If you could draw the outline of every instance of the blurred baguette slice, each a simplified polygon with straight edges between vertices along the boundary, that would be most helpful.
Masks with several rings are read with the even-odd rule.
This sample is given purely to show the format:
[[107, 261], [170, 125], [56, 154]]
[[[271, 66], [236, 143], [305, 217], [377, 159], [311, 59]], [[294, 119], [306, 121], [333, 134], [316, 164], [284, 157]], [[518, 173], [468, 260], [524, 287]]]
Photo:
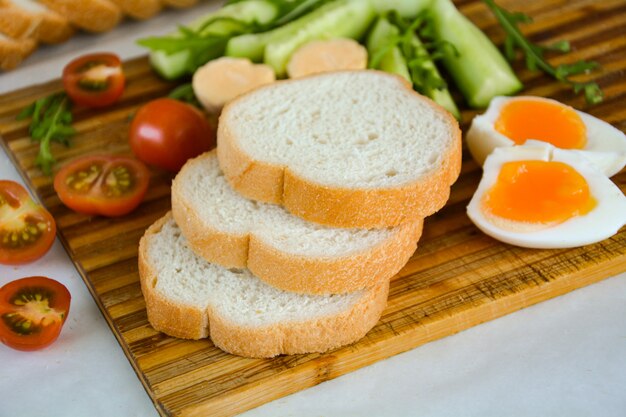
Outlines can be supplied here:
[[39, 0], [39, 2], [60, 14], [69, 20], [74, 25], [86, 31], [93, 32], [104, 32], [109, 30], [116, 26], [120, 21], [122, 17], [122, 12], [119, 7], [110, 1], [106, 0]]
[[11, 38], [17, 39], [30, 38], [37, 39], [38, 31], [42, 18], [38, 15], [14, 6], [9, 0], [0, 0], [0, 32]]
[[15, 39], [9, 37], [1, 33], [0, 34], [0, 70], [9, 70], [14, 68], [18, 65], [29, 55], [33, 52], [37, 44], [35, 40], [31, 38]]
[[183, 8], [190, 7], [194, 5], [199, 1], [197, 0], [161, 0], [163, 4], [164, 5], [175, 8]]
[[162, 8], [162, 4], [161, 0], [110, 0], [114, 3], [121, 9], [123, 13], [135, 19], [142, 20], [148, 19], [160, 12]]
[[43, 43], [54, 44], [63, 42], [70, 38], [73, 34], [74, 30], [67, 19], [33, 0], [0, 0], [0, 26], [5, 34], [14, 38], [32, 37]]

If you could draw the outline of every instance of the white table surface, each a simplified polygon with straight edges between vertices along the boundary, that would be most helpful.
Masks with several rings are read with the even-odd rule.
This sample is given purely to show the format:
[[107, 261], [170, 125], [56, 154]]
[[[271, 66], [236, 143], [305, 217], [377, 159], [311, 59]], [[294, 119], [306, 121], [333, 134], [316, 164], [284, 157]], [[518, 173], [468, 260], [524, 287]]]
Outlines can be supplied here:
[[[267, 404], [242, 415], [247, 417], [278, 416], [319, 417], [343, 416], [583, 416], [626, 417], [626, 272], [618, 276], [417, 348], [317, 386]], [[24, 276], [45, 275], [65, 283], [72, 295], [71, 312], [59, 339], [50, 348], [35, 352], [17, 352], [0, 344], [0, 417], [38, 417], [159, 416], [155, 408], [63, 248], [57, 240], [51, 250], [39, 261], [20, 267], [0, 266], [0, 285]], [[144, 50], [135, 44], [135, 40], [147, 35], [164, 33], [199, 14], [216, 7], [216, 2], [206, 2], [191, 10], [166, 12], [147, 22], [127, 22], [112, 32], [100, 36], [81, 35], [62, 45], [52, 48], [41, 48], [17, 70], [0, 75], [0, 93], [56, 78], [70, 59], [90, 51], [113, 51], [125, 59], [144, 54]], [[0, 151], [0, 178], [22, 181], [6, 155]]]

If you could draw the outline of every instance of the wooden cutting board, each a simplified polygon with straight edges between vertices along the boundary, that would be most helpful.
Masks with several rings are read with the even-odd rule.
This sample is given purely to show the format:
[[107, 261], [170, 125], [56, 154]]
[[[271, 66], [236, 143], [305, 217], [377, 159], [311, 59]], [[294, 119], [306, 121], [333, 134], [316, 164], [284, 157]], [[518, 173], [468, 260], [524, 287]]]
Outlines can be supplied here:
[[[626, 270], [626, 229], [602, 243], [568, 250], [529, 250], [505, 245], [484, 235], [471, 224], [464, 210], [478, 183], [482, 171], [465, 155], [462, 173], [445, 208], [427, 220], [417, 252], [392, 282], [388, 305], [379, 323], [359, 343], [327, 353], [277, 357], [273, 359], [245, 359], [221, 352], [208, 340], [188, 341], [171, 338], [152, 329], [148, 322], [137, 274], [137, 244], [145, 229], [169, 209], [171, 175], [155, 170], [146, 200], [134, 213], [119, 219], [83, 216], [66, 209], [57, 198], [49, 179], [33, 166], [38, 147], [28, 138], [26, 122], [15, 121], [16, 113], [35, 99], [62, 89], [59, 80], [0, 96], [0, 125], [1, 141], [26, 181], [56, 218], [61, 239], [159, 412], [165, 416], [230, 416], [385, 358], [589, 284]], [[583, 59], [599, 60], [604, 69], [594, 74], [607, 95], [603, 104], [589, 108], [566, 87], [540, 74], [528, 72], [519, 65], [515, 68], [527, 87], [524, 93], [552, 97], [589, 112], [626, 131], [626, 2], [593, 0], [525, 2], [500, 0], [505, 7], [530, 13], [536, 22], [523, 27], [533, 40], [547, 43], [569, 38], [575, 52], [551, 59], [555, 64]], [[145, 58], [125, 63], [128, 85], [122, 101], [110, 109], [96, 111], [77, 109], [75, 126], [78, 131], [71, 147], [52, 146], [60, 165], [79, 155], [95, 153], [130, 154], [126, 141], [129, 119], [141, 104], [168, 93], [174, 85], [159, 80], [151, 71]], [[458, 1], [459, 8], [498, 43], [504, 36], [483, 4], [475, 0]], [[625, 191], [626, 171], [612, 178]], [[464, 110], [464, 129], [475, 112]]]

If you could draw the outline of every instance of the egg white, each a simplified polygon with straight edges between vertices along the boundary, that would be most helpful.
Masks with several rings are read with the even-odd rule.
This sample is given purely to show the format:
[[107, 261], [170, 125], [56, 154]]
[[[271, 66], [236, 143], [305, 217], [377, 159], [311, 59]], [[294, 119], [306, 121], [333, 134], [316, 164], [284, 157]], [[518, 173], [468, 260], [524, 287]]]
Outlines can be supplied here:
[[[483, 176], [476, 191], [467, 208], [467, 214], [474, 224], [486, 234], [496, 239], [516, 246], [547, 249], [576, 247], [598, 242], [615, 235], [626, 222], [626, 198], [620, 189], [607, 177], [578, 152], [563, 150], [542, 142], [535, 141], [521, 146], [497, 148], [487, 158], [484, 165]], [[559, 161], [568, 164], [581, 174], [588, 183], [590, 192], [597, 204], [591, 211], [584, 215], [576, 216], [557, 224], [537, 227], [537, 223], [527, 223], [508, 220], [495, 221], [493, 214], [485, 213], [482, 204], [485, 194], [496, 182], [502, 166], [506, 162], [523, 160]]]
[[[586, 144], [583, 150], [571, 150], [580, 154], [608, 176], [612, 176], [621, 170], [626, 164], [626, 135], [608, 123], [592, 116], [574, 109], [581, 118], [586, 128]], [[522, 100], [533, 100], [544, 101], [564, 105], [555, 100], [539, 97], [526, 96], [508, 97], [499, 96], [493, 99], [485, 113], [474, 118], [466, 136], [467, 146], [473, 158], [479, 165], [483, 165], [486, 158], [495, 148], [516, 146], [513, 141], [495, 129], [495, 124], [500, 114], [502, 108], [507, 102]]]

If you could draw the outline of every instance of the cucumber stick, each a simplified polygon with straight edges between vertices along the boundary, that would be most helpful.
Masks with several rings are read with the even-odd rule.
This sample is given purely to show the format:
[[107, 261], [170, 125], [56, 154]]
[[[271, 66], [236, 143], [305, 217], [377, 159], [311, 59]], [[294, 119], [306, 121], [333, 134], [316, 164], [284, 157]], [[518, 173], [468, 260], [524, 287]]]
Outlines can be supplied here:
[[[295, 26], [296, 30], [291, 34], [286, 34], [270, 41], [265, 48], [264, 62], [273, 68], [278, 77], [285, 77], [287, 64], [292, 54], [301, 46], [315, 39], [345, 38], [360, 39], [366, 32], [375, 17], [375, 12], [368, 0], [337, 0], [318, 9], [320, 15], [314, 16], [315, 11], [299, 20], [302, 26]], [[297, 25], [298, 20], [293, 22]]]
[[254, 62], [261, 62], [263, 58], [265, 47], [271, 38], [278, 29], [268, 32], [256, 34], [245, 34], [234, 37], [229, 40], [226, 47], [225, 54], [226, 56], [247, 58]]
[[358, 39], [362, 37], [375, 17], [375, 11], [368, 0], [335, 0], [307, 14], [302, 17], [274, 30], [259, 34], [248, 34], [235, 37], [230, 40], [226, 48], [226, 55], [241, 57], [245, 57], [257, 62], [262, 60], [273, 68], [279, 78], [286, 74], [286, 65], [293, 52], [301, 46], [315, 39], [327, 39], [340, 37]]
[[[381, 17], [377, 21], [373, 28], [369, 33], [366, 44], [370, 61], [368, 66], [373, 69], [379, 69], [391, 73], [397, 74], [412, 83], [411, 77], [407, 63], [400, 49], [397, 45], [389, 47], [391, 42], [400, 35], [400, 30], [386, 19]], [[371, 58], [377, 58], [377, 62], [373, 62]], [[382, 52], [385, 55], [379, 56]], [[382, 49], [387, 49], [386, 53]]]
[[[451, 95], [433, 61], [430, 59], [423, 60], [419, 65], [421, 70], [427, 72], [429, 76], [440, 82], [445, 86], [440, 88], [433, 87], [427, 83], [421, 88], [418, 87], [418, 91], [427, 96], [450, 112], [456, 119], [460, 119], [460, 113]], [[411, 39], [413, 46], [417, 52], [416, 56], [428, 56], [428, 52], [418, 37], [415, 34]]]
[[[188, 27], [195, 31], [202, 29], [200, 34], [207, 35], [229, 36], [242, 26], [227, 20], [214, 20], [221, 18], [231, 18], [236, 19], [240, 22], [249, 23], [256, 22], [260, 24], [266, 24], [277, 18], [279, 14], [278, 8], [271, 0], [249, 0], [225, 6], [213, 12], [194, 20]], [[150, 62], [157, 72], [166, 79], [176, 79], [192, 71], [190, 64], [191, 53], [187, 49], [168, 54], [160, 50], [150, 52]], [[179, 30], [167, 35], [175, 38], [183, 36]]]
[[[304, 27], [315, 21], [322, 19], [324, 15], [336, 9], [341, 3], [342, 7], [346, 1], [343, 0], [339, 1], [334, 1], [308, 14], [285, 25], [264, 33], [250, 34], [245, 34], [231, 38], [227, 45], [225, 54], [228, 56], [247, 58], [255, 62], [259, 62], [263, 61], [266, 46], [271, 42], [280, 39], [288, 38], [294, 35]], [[362, 1], [367, 4], [369, 0]]]
[[[441, 76], [434, 63], [428, 56], [428, 52], [418, 37], [413, 33], [410, 38], [411, 55], [422, 58], [419, 61], [419, 68], [410, 69], [406, 58], [397, 42], [400, 35], [400, 29], [385, 18], [380, 17], [369, 35], [367, 41], [367, 48], [370, 59], [374, 57], [378, 62], [370, 62], [370, 67], [399, 75], [411, 83], [418, 92], [427, 96], [450, 112], [455, 118], [459, 119], [460, 115], [459, 111], [443, 81]], [[435, 80], [445, 86], [441, 88], [435, 88], [428, 84], [427, 80], [420, 80], [420, 74], [428, 74], [430, 80]], [[396, 45], [389, 47], [396, 40]]]
[[457, 54], [450, 50], [444, 52], [443, 63], [470, 106], [479, 108], [486, 107], [493, 97], [500, 95], [510, 95], [520, 90], [523, 86], [504, 58], [492, 42], [475, 25], [459, 12], [450, 0], [434, 0], [431, 5], [430, 10], [438, 40], [449, 42], [456, 48]]
[[370, 0], [377, 14], [382, 15], [387, 12], [392, 11], [397, 12], [400, 17], [407, 19], [413, 19], [418, 16], [418, 14], [430, 7], [431, 3], [438, 0]]

